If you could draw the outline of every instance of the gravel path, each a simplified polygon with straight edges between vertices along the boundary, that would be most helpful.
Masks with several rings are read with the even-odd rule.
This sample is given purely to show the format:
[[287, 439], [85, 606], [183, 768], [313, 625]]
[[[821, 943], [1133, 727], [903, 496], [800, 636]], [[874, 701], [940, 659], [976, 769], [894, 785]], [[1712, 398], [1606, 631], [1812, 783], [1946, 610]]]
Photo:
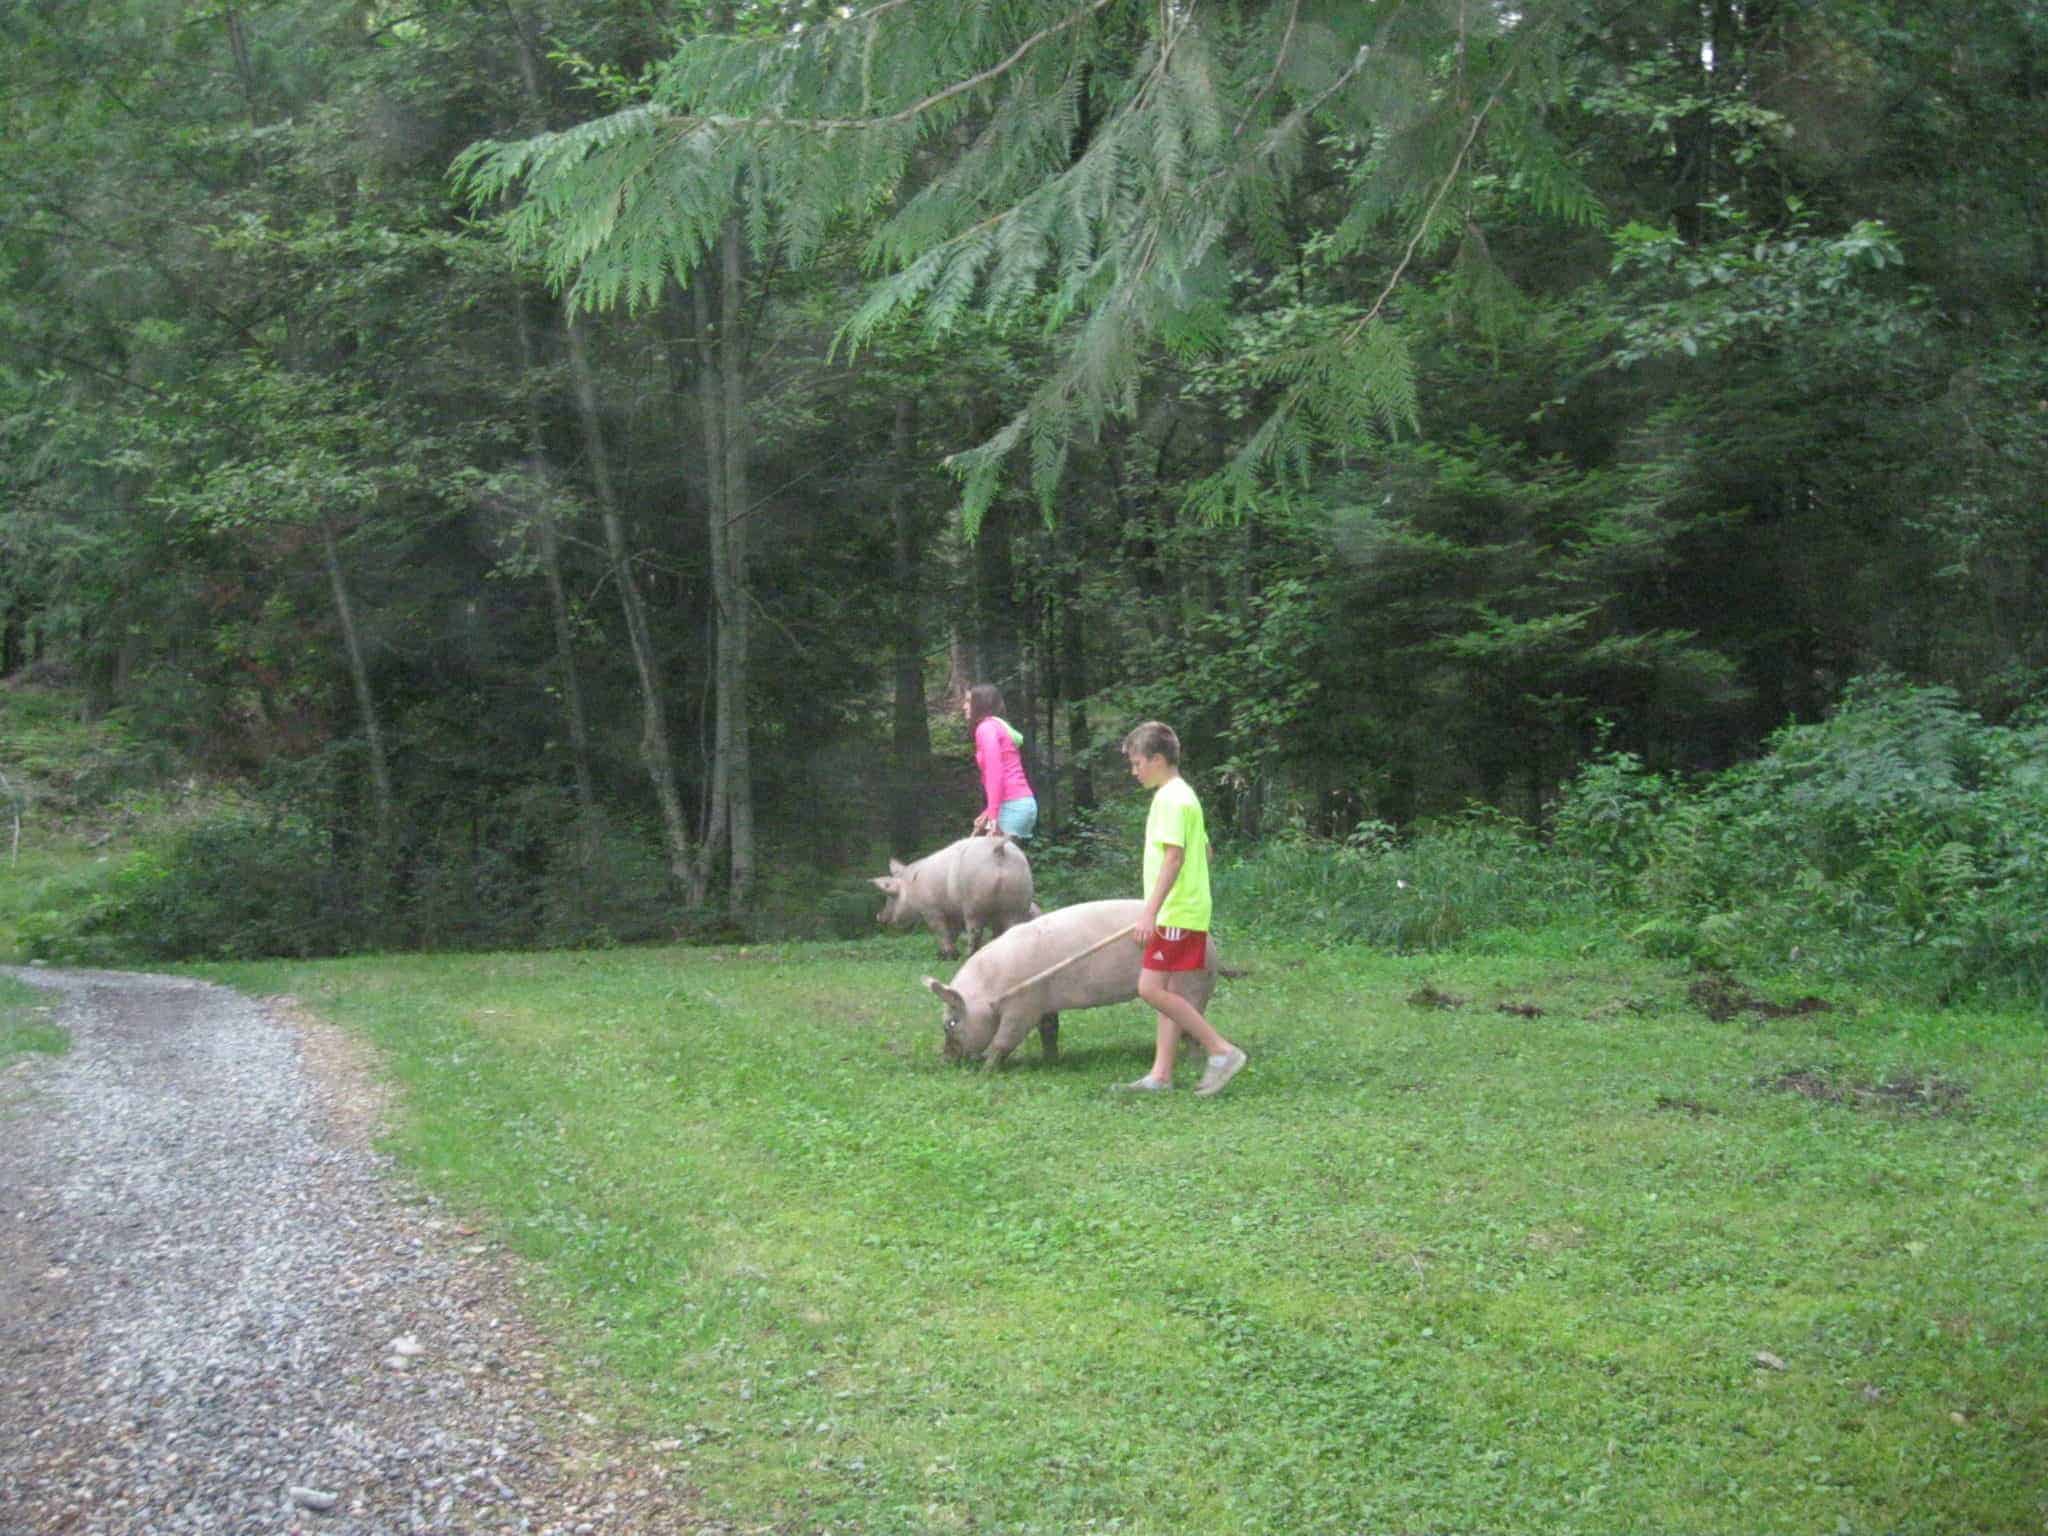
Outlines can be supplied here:
[[374, 1078], [348, 1038], [278, 998], [263, 1004], [193, 980], [125, 974], [20, 970], [5, 972], [47, 990], [73, 1045], [65, 1056], [26, 1056], [0, 1076], [0, 1534], [329, 1532], [344, 1536], [421, 1532], [657, 1533], [724, 1529], [696, 1516], [661, 1464], [664, 1447], [604, 1445], [557, 1387], [559, 1366], [519, 1310], [517, 1271], [495, 1250], [397, 1179], [369, 1145], [378, 1110]]

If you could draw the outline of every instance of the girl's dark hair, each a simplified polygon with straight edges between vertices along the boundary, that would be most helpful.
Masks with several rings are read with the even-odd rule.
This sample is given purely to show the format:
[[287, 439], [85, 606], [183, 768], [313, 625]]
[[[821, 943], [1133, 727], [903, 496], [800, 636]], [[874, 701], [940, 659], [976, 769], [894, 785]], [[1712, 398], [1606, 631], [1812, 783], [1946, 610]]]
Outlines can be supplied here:
[[977, 725], [984, 719], [993, 716], [1001, 716], [1004, 712], [1004, 702], [1002, 692], [995, 685], [985, 683], [974, 685], [969, 691], [971, 724]]

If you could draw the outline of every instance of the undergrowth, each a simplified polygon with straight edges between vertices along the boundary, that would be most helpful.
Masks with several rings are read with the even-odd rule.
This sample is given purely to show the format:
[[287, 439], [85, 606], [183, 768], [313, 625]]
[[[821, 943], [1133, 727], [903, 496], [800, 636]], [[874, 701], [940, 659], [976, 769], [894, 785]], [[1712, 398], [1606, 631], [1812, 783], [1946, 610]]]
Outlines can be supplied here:
[[[1698, 781], [1656, 773], [1625, 752], [1595, 758], [1564, 789], [1543, 834], [1485, 810], [1406, 830], [1368, 821], [1341, 842], [1288, 833], [1252, 845], [1223, 840], [1214, 860], [1219, 933], [1428, 954], [1519, 931], [1572, 930], [1707, 969], [1757, 967], [1879, 982], [1923, 1001], [2048, 1001], [2048, 723], [2032, 717], [1993, 727], [1961, 707], [1951, 692], [1878, 678], [1855, 685], [1829, 720], [1781, 729], [1758, 760]], [[559, 803], [507, 807], [495, 831], [441, 826], [418, 832], [389, 858], [275, 801], [251, 802], [152, 843], [81, 883], [52, 885], [41, 905], [0, 904], [28, 954], [75, 963], [337, 954], [385, 948], [603, 947], [665, 939], [713, 943], [870, 935], [876, 902], [863, 869], [824, 871], [766, 848], [754, 910], [690, 912], [677, 899], [649, 828], [609, 828], [594, 852], [567, 840], [574, 821]], [[1030, 845], [1043, 905], [1135, 894], [1143, 797], [1130, 791]]]

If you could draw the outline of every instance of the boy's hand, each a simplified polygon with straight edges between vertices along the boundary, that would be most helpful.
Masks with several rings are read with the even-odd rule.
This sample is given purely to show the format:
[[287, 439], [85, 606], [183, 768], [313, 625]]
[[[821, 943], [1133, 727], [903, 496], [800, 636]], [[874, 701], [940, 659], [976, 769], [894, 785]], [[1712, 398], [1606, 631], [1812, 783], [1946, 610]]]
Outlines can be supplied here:
[[1169, 844], [1165, 847], [1154, 890], [1147, 895], [1146, 906], [1134, 929], [1140, 946], [1150, 942], [1156, 936], [1158, 912], [1165, 903], [1185, 860], [1185, 850], [1178, 846]]

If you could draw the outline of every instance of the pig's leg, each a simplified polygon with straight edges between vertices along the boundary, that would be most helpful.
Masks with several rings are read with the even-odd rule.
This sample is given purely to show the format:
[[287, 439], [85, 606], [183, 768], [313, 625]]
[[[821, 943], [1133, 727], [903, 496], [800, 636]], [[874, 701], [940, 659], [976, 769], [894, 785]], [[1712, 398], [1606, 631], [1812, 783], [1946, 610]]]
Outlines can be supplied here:
[[1058, 1061], [1058, 1045], [1059, 1015], [1055, 1013], [1045, 1015], [1039, 1022], [1038, 1027], [1040, 1033], [1043, 1059], [1048, 1062]]
[[1168, 983], [1169, 990], [1187, 998], [1198, 1010], [1206, 1014], [1209, 1002], [1215, 988], [1216, 976], [1213, 970], [1206, 968], [1199, 971], [1176, 973], [1171, 976]]
[[974, 949], [978, 951], [986, 942], [1002, 933], [1005, 927], [997, 914], [985, 908], [970, 910], [964, 915], [971, 932]]
[[992, 1071], [1003, 1063], [1014, 1050], [1026, 1033], [1038, 1022], [1039, 1016], [1029, 1012], [1006, 1012], [1000, 1016], [997, 1030], [985, 1054], [985, 1069]]
[[928, 916], [926, 920], [928, 928], [938, 944], [941, 957], [949, 960], [957, 958], [957, 950], [949, 922], [940, 916]]

